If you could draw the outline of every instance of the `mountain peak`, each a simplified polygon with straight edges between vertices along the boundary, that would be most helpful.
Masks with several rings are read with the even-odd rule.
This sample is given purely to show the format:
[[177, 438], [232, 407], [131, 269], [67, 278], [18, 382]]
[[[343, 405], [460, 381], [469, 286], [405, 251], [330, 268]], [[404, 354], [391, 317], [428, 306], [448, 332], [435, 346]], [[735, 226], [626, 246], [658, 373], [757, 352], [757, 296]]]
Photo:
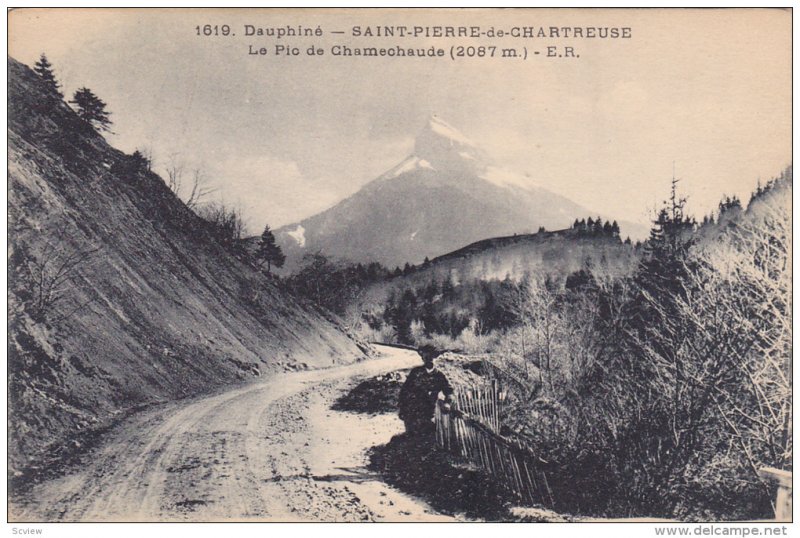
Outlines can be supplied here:
[[428, 120], [427, 129], [431, 131], [440, 137], [450, 140], [454, 144], [469, 146], [475, 146], [473, 142], [454, 127], [436, 115], [432, 115]]
[[415, 142], [414, 155], [421, 160], [428, 162], [435, 168], [440, 170], [475, 171], [485, 167], [485, 157], [483, 153], [471, 140], [450, 124], [438, 116], [432, 115], [427, 121], [425, 126], [417, 136]]

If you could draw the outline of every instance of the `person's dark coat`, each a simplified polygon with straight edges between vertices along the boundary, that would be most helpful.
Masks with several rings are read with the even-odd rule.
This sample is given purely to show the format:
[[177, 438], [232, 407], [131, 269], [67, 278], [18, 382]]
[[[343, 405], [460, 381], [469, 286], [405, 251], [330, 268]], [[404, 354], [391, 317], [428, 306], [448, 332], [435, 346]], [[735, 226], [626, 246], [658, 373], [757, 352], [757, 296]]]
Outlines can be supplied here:
[[430, 372], [423, 366], [414, 368], [410, 373], [401, 390], [399, 398], [399, 416], [406, 424], [413, 423], [429, 423], [433, 418], [437, 399], [440, 392], [447, 396], [452, 395], [454, 391], [444, 374], [435, 368]]

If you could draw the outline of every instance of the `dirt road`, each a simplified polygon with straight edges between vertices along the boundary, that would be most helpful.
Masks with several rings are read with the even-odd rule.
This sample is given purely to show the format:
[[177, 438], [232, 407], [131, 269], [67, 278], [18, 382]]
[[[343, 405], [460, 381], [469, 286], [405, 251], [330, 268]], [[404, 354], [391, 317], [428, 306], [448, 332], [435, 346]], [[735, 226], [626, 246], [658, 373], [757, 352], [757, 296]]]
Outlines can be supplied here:
[[137, 414], [110, 431], [106, 440], [86, 457], [84, 464], [60, 477], [33, 486], [9, 506], [10, 521], [227, 521], [236, 520], [309, 521], [440, 520], [448, 518], [434, 513], [429, 506], [381, 482], [380, 477], [366, 470], [366, 448], [386, 442], [403, 427], [394, 415], [369, 416], [332, 411], [329, 404], [357, 378], [405, 368], [420, 363], [417, 353], [384, 347], [382, 358], [332, 369], [281, 374], [267, 380], [208, 397], [171, 404]]

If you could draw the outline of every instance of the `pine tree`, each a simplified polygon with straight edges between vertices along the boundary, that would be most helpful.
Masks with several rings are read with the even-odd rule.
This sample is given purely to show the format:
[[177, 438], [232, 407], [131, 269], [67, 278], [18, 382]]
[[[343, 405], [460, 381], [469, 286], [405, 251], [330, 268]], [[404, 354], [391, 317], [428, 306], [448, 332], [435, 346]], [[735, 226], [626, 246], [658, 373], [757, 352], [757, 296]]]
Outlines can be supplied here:
[[757, 188], [755, 192], [752, 197], [756, 197], [754, 198], [760, 197], [763, 193], [764, 192], [764, 188], [762, 187], [760, 178], [759, 177], [757, 184]]
[[439, 293], [439, 288], [438, 284], [435, 279], [432, 279], [427, 286], [423, 294], [423, 297], [426, 303], [432, 303], [434, 299]]
[[278, 268], [282, 267], [285, 261], [285, 256], [280, 247], [276, 244], [276, 240], [273, 233], [267, 224], [260, 238], [256, 255], [257, 259], [267, 263], [267, 272], [271, 272], [272, 264]]
[[406, 289], [402, 295], [397, 308], [394, 313], [395, 321], [395, 328], [399, 343], [406, 344], [413, 344], [413, 336], [411, 330], [411, 325], [414, 320], [417, 307], [417, 299], [412, 289]]
[[99, 99], [89, 88], [83, 87], [76, 91], [70, 103], [76, 105], [78, 116], [96, 128], [107, 131], [112, 122], [109, 118], [110, 113], [106, 109], [106, 103]]
[[444, 298], [448, 298], [452, 295], [455, 289], [455, 285], [452, 278], [452, 275], [448, 274], [446, 278], [443, 280], [440, 288]]
[[653, 223], [649, 237], [644, 246], [644, 254], [635, 278], [637, 285], [656, 303], [663, 308], [657, 312], [651, 307], [643, 306], [639, 309], [642, 327], [655, 326], [661, 321], [658, 317], [663, 317], [663, 312], [673, 312], [676, 299], [685, 292], [684, 283], [691, 268], [688, 259], [688, 252], [695, 239], [694, 235], [695, 221], [684, 213], [686, 199], [677, 195], [677, 179], [673, 179], [670, 199], [660, 211]]
[[734, 197], [726, 196], [724, 200], [719, 203], [719, 211], [720, 215], [732, 210], [741, 210], [742, 207], [741, 202], [738, 197], [734, 195]]
[[39, 76], [48, 92], [61, 99], [63, 95], [60, 90], [60, 85], [55, 77], [51, 64], [43, 52], [34, 66], [34, 70]]
[[140, 151], [137, 148], [134, 153], [130, 155], [129, 160], [130, 167], [134, 173], [149, 171], [151, 166], [150, 160]]

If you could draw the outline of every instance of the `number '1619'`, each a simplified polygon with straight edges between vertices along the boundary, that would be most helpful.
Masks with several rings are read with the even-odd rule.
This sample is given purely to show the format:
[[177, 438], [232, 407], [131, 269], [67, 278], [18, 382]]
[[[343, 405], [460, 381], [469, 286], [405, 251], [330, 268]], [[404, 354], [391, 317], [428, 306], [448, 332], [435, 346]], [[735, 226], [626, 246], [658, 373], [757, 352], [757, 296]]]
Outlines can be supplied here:
[[230, 26], [226, 24], [220, 25], [212, 25], [208, 24], [203, 26], [196, 26], [196, 35], [201, 36], [227, 36], [231, 35], [231, 30]]

